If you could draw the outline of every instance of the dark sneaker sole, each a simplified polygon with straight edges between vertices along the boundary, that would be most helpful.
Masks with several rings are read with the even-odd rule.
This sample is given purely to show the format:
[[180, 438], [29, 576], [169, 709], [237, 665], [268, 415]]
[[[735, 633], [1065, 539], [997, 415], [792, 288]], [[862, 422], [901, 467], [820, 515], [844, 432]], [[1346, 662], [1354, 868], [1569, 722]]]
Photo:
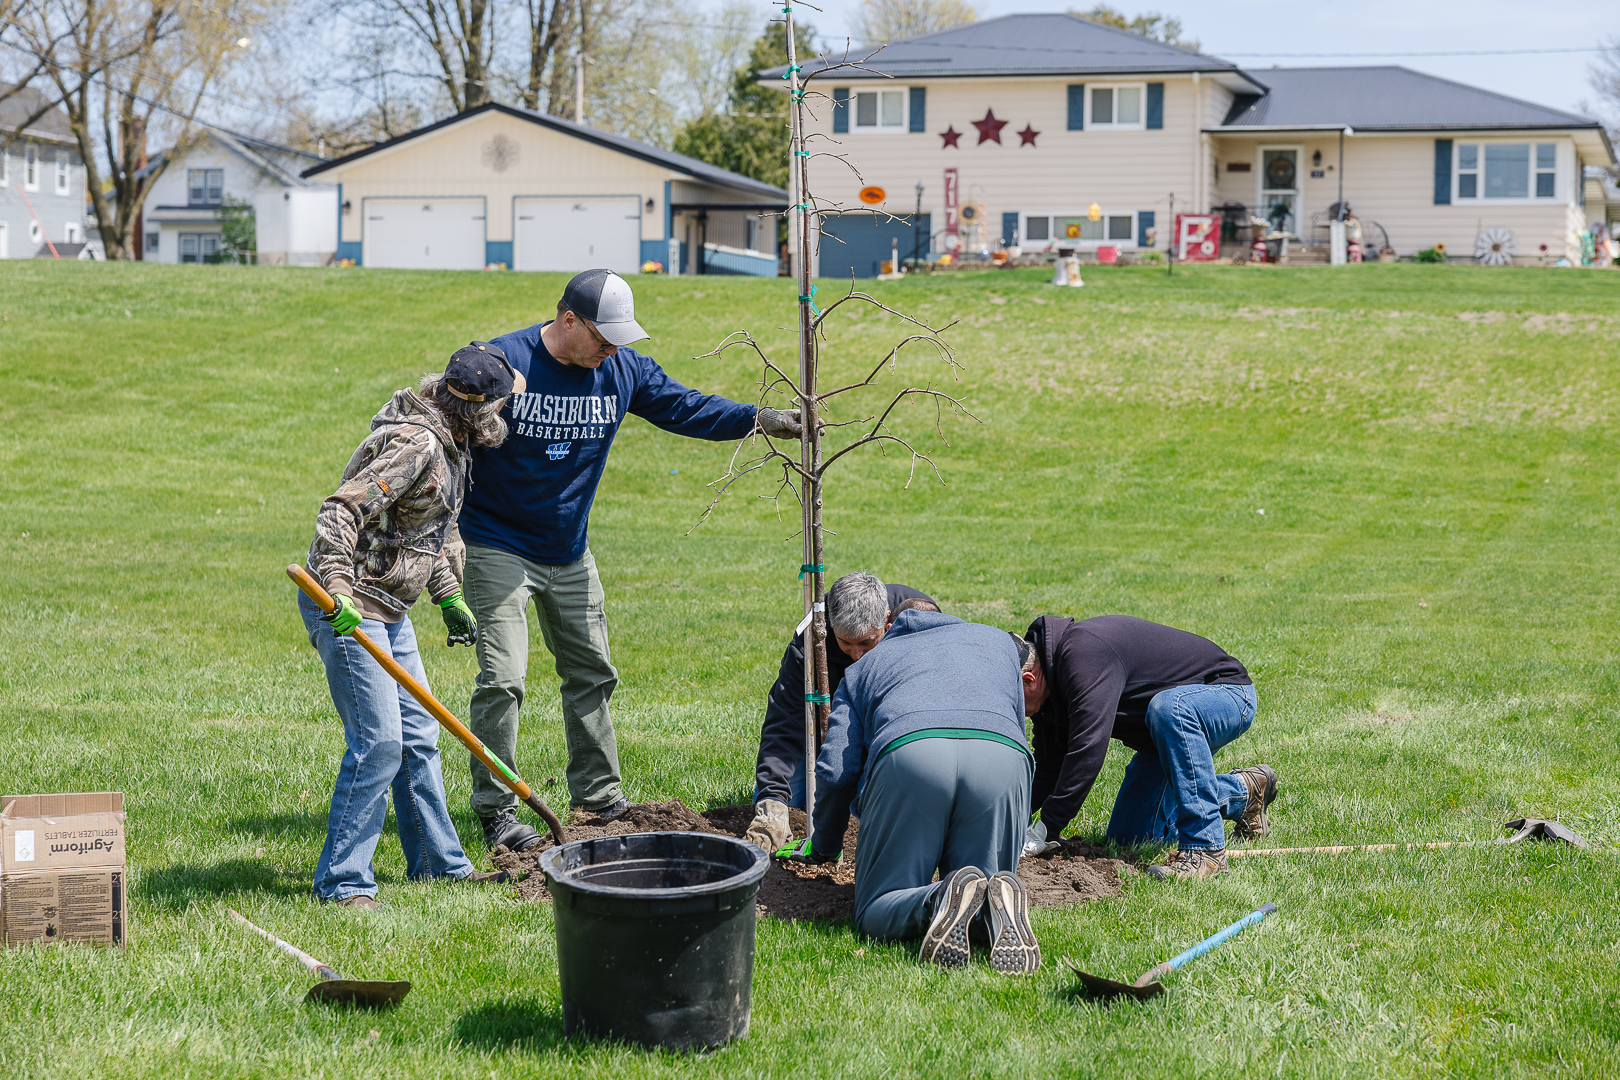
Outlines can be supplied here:
[[990, 906], [992, 927], [999, 930], [991, 944], [990, 961], [993, 968], [1005, 975], [1021, 975], [1035, 973], [1041, 966], [1040, 948], [1028, 919], [1028, 898], [1021, 881], [1013, 874], [1003, 871], [989, 879], [987, 901]]
[[969, 926], [982, 907], [988, 881], [980, 872], [969, 874], [958, 871], [951, 876], [944, 901], [938, 908], [925, 936], [919, 955], [921, 959], [949, 968], [966, 967], [971, 957]]
[[1242, 818], [1235, 824], [1234, 833], [1238, 838], [1258, 838], [1266, 836], [1270, 831], [1269, 817], [1267, 811], [1277, 795], [1278, 787], [1278, 775], [1269, 765], [1262, 764], [1254, 767], [1262, 771], [1266, 780], [1261, 799], [1262, 803], [1259, 826], [1252, 830]]

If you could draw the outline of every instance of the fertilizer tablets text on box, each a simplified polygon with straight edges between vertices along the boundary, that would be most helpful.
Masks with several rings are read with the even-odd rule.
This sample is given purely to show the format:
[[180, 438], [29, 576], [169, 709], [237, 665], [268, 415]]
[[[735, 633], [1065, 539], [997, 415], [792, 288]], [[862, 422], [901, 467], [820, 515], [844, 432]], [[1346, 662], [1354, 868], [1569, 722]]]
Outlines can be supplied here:
[[127, 944], [127, 875], [122, 792], [9, 796], [0, 801], [0, 940], [9, 946], [30, 943], [53, 944], [68, 941]]

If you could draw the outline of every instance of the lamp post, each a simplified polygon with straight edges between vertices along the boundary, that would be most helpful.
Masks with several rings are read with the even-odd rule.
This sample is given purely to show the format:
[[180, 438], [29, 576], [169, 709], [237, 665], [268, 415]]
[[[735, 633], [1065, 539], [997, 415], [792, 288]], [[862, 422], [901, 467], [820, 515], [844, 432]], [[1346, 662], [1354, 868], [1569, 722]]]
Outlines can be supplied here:
[[916, 196], [916, 209], [914, 215], [914, 240], [913, 267], [914, 271], [919, 265], [920, 259], [920, 222], [921, 204], [925, 186], [920, 180], [915, 186]]

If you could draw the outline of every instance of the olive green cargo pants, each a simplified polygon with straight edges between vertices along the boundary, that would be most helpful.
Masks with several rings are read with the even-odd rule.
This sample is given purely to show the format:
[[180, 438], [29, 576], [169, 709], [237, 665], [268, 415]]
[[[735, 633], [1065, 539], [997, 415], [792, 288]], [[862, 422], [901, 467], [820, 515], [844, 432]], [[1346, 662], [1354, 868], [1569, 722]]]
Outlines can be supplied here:
[[[610, 658], [603, 588], [591, 552], [569, 564], [554, 566], [533, 562], [504, 550], [467, 544], [463, 592], [480, 626], [476, 650], [480, 668], [471, 702], [469, 727], [490, 752], [518, 772], [515, 755], [529, 650], [528, 605], [532, 599], [545, 644], [553, 655], [561, 686], [563, 725], [569, 759], [566, 773], [572, 807], [603, 809], [621, 797], [620, 765], [608, 704], [619, 678]], [[517, 804], [515, 795], [483, 765], [472, 759], [472, 809], [484, 818]]]

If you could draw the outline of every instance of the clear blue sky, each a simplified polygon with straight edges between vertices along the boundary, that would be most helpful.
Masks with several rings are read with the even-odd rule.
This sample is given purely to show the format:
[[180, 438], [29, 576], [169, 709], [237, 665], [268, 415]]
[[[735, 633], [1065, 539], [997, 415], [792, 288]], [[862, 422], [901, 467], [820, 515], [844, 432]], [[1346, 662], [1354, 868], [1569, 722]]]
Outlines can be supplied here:
[[[1620, 9], [1609, 6], [1614, 0], [1575, 2], [1568, 0], [1360, 0], [1355, 4], [1320, 0], [1170, 0], [1141, 4], [1115, 1], [1110, 5], [1130, 16], [1149, 10], [1180, 18], [1186, 34], [1200, 42], [1203, 51], [1249, 67], [1396, 64], [1545, 105], [1574, 111], [1583, 98], [1596, 103], [1586, 77], [1594, 52], [1499, 56], [1327, 57], [1238, 54], [1453, 52], [1475, 50], [1595, 47], [1608, 37], [1620, 37]], [[972, 0], [981, 19], [1009, 14], [1091, 7], [1094, 0]], [[821, 33], [841, 37], [852, 31], [860, 0], [812, 0], [825, 14], [804, 13]]]

